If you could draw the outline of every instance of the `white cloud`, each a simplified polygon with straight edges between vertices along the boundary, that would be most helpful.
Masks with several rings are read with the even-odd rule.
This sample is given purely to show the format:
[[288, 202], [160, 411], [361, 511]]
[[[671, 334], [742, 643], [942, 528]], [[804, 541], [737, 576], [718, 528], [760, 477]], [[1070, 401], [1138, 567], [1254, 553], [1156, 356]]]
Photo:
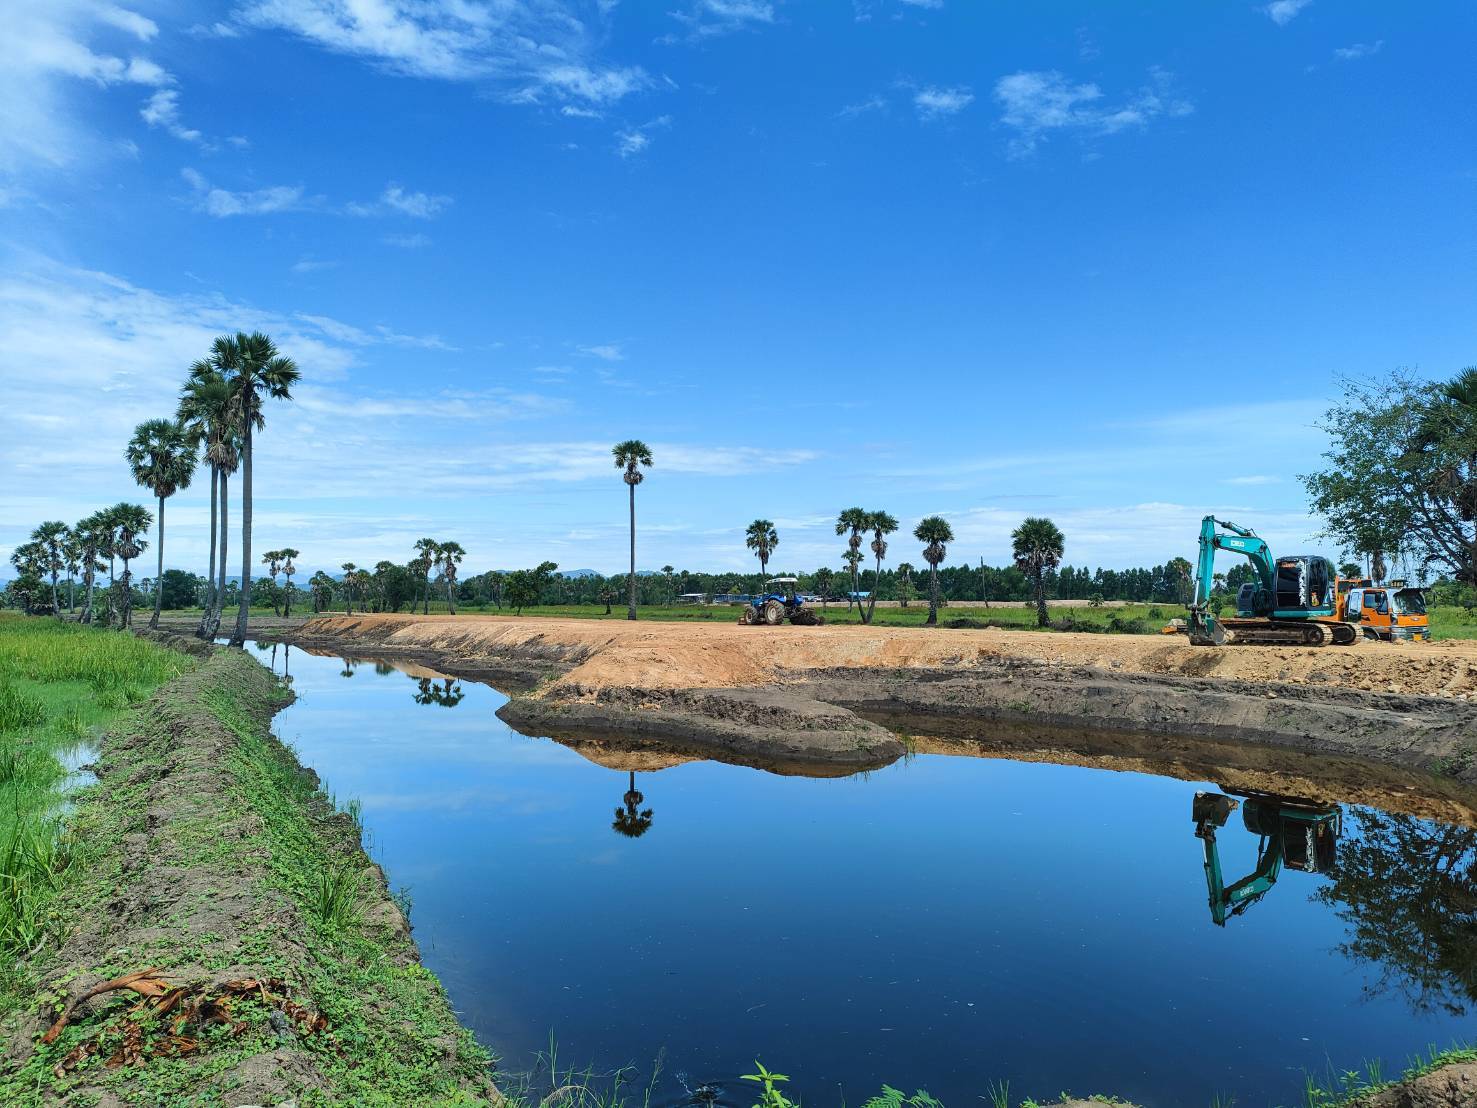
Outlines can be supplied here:
[[350, 203], [346, 209], [349, 215], [370, 216], [397, 213], [415, 218], [432, 219], [452, 203], [451, 197], [406, 190], [397, 184], [389, 184], [376, 201], [368, 203]]
[[840, 118], [852, 118], [875, 111], [882, 111], [886, 109], [887, 103], [886, 99], [879, 95], [873, 95], [863, 100], [845, 106], [837, 113]]
[[1273, 0], [1262, 9], [1277, 26], [1284, 26], [1290, 22], [1305, 8], [1310, 4], [1313, 0]]
[[609, 5], [601, 4], [592, 12], [567, 0], [515, 3], [508, 0], [249, 0], [239, 16], [247, 25], [288, 30], [332, 52], [368, 59], [396, 73], [410, 76], [500, 83], [513, 101], [536, 102], [547, 98], [609, 104], [651, 84], [648, 76], [638, 67], [612, 67], [597, 62], [594, 56], [603, 39]]
[[336, 268], [341, 263], [337, 261], [316, 259], [309, 257], [304, 257], [292, 265], [291, 270], [296, 273], [307, 273]]
[[914, 7], [932, 10], [938, 10], [944, 7], [943, 0], [901, 0], [905, 4]]
[[127, 9], [94, 0], [49, 0], [8, 5], [5, 10], [4, 61], [0, 74], [0, 173], [12, 176], [41, 169], [58, 169], [75, 163], [88, 154], [106, 148], [83, 122], [90, 114], [80, 100], [88, 90], [120, 85], [140, 85], [158, 88], [172, 83], [169, 74], [157, 63], [136, 53], [139, 44], [153, 38], [158, 29], [151, 20]]
[[663, 115], [636, 127], [627, 128], [616, 132], [616, 152], [624, 159], [643, 153], [650, 145], [651, 139], [650, 133], [654, 130], [664, 128], [671, 124], [671, 116]]
[[[689, 37], [694, 39], [707, 38], [768, 25], [775, 23], [775, 6], [766, 0], [690, 0], [683, 9], [669, 11], [668, 15], [686, 28]], [[668, 35], [659, 40], [669, 44], [677, 40], [675, 36]]]
[[1179, 117], [1192, 113], [1193, 105], [1173, 93], [1171, 76], [1164, 70], [1150, 70], [1151, 83], [1115, 107], [1103, 104], [1103, 92], [1094, 82], [1073, 83], [1058, 71], [1023, 71], [998, 79], [993, 93], [1002, 110], [1000, 121], [1017, 133], [1011, 144], [1011, 153], [1018, 156], [1032, 153], [1045, 136], [1054, 131], [1101, 136], [1144, 125], [1160, 116]]
[[1279, 483], [1281, 478], [1271, 475], [1244, 475], [1225, 478], [1222, 483], [1238, 486], [1262, 486]]
[[1383, 40], [1377, 40], [1372, 43], [1356, 43], [1346, 47], [1336, 48], [1333, 52], [1336, 57], [1342, 60], [1357, 60], [1369, 57], [1379, 52], [1383, 45]]
[[182, 177], [192, 187], [196, 209], [217, 218], [245, 215], [257, 215], [299, 210], [308, 206], [302, 186], [276, 186], [253, 190], [235, 192], [212, 186], [198, 171], [187, 168], [182, 171]]
[[921, 119], [930, 120], [953, 115], [961, 111], [975, 100], [973, 92], [966, 86], [947, 88], [929, 86], [919, 90], [914, 94], [913, 103]]
[[595, 345], [582, 345], [575, 347], [580, 354], [601, 359], [607, 361], [621, 361], [626, 359], [620, 343], [607, 343]]
[[385, 244], [405, 249], [415, 250], [427, 247], [432, 244], [432, 239], [427, 235], [419, 233], [411, 234], [393, 234], [384, 236], [382, 240]]
[[197, 143], [201, 141], [203, 135], [197, 130], [186, 127], [181, 123], [179, 115], [179, 92], [169, 87], [155, 92], [146, 103], [140, 114], [144, 121], [153, 127], [159, 127], [183, 141]]

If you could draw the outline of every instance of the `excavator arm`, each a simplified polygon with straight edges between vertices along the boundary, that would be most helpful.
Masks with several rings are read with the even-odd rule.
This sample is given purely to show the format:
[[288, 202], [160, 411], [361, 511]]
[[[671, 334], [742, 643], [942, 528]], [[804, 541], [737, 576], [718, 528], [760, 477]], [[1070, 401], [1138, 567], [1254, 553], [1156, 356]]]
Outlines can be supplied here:
[[1192, 643], [1199, 645], [1223, 645], [1227, 640], [1226, 633], [1211, 611], [1209, 603], [1214, 581], [1214, 559], [1217, 551], [1226, 550], [1242, 554], [1250, 560], [1258, 575], [1262, 587], [1270, 595], [1275, 586], [1275, 566], [1267, 544], [1251, 530], [1208, 515], [1202, 519], [1197, 569], [1189, 612], [1188, 630]]

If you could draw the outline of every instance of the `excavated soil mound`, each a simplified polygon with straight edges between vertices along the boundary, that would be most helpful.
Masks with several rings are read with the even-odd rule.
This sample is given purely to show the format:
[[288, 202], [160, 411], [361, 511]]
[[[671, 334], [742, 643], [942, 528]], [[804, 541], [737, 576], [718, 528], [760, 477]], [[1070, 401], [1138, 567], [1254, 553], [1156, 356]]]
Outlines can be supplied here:
[[1361, 642], [1349, 647], [1193, 647], [1183, 637], [1048, 633], [995, 629], [942, 629], [844, 626], [781, 627], [476, 616], [357, 615], [320, 617], [302, 624], [293, 640], [348, 642], [413, 657], [432, 653], [470, 662], [514, 658], [571, 667], [563, 680], [585, 687], [701, 688], [753, 686], [774, 683], [783, 672], [861, 668], [927, 669], [942, 666], [961, 667], [1013, 659], [1089, 667], [1133, 674], [1209, 677], [1224, 681], [1277, 682], [1370, 691], [1477, 698], [1477, 643], [1461, 641], [1416, 644]]

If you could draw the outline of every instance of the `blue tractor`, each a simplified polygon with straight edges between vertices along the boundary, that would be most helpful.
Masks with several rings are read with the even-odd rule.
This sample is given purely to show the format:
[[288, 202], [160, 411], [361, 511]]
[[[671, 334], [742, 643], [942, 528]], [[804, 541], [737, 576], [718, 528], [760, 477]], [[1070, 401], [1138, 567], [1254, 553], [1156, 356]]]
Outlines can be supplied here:
[[806, 607], [796, 591], [797, 578], [793, 577], [776, 577], [765, 582], [764, 593], [751, 599], [741, 610], [739, 622], [744, 625], [779, 625], [787, 619], [793, 625], [821, 625], [825, 620], [812, 609]]

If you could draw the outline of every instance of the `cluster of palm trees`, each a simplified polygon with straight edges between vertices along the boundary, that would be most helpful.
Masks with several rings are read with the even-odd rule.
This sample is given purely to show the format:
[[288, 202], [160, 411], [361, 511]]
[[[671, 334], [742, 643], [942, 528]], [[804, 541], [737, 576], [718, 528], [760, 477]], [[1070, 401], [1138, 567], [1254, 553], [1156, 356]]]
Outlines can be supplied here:
[[[147, 531], [154, 519], [140, 504], [120, 503], [93, 513], [70, 527], [62, 521], [45, 521], [34, 529], [28, 541], [18, 545], [9, 558], [19, 574], [18, 586], [28, 611], [46, 610], [61, 615], [60, 582], [64, 573], [68, 588], [67, 611], [77, 613], [76, 582], [80, 573], [85, 590], [79, 620], [90, 624], [96, 618], [95, 595], [96, 575], [107, 569], [110, 578], [102, 622], [128, 627], [132, 621], [132, 575], [130, 563], [147, 549]], [[50, 605], [39, 595], [49, 581]], [[118, 560], [124, 565], [121, 579], [115, 574]]]
[[[876, 578], [880, 580], [882, 563], [888, 551], [887, 537], [899, 529], [898, 520], [887, 511], [852, 507], [839, 512], [835, 525], [835, 534], [847, 536], [847, 547], [842, 556], [851, 580], [850, 598], [856, 602], [864, 625], [873, 622], [877, 597], [875, 586], [870, 592], [863, 607], [860, 586], [860, 568], [865, 558], [861, 551], [869, 533], [872, 537], [868, 545], [874, 557]], [[1033, 583], [1040, 626], [1047, 624], [1045, 589], [1047, 574], [1060, 564], [1064, 551], [1064, 536], [1048, 518], [1028, 517], [1012, 534], [1014, 561]], [[912, 534], [922, 545], [922, 556], [929, 566], [929, 613], [926, 624], [936, 624], [940, 600], [938, 570], [947, 553], [947, 544], [955, 540], [951, 525], [942, 516], [932, 515], [921, 519]], [[761, 574], [767, 576], [767, 565], [780, 540], [773, 521], [756, 518], [745, 530], [745, 545], [760, 561]], [[897, 569], [904, 591], [910, 587], [913, 565], [903, 561]], [[833, 577], [828, 568], [816, 574], [816, 587], [826, 592]]]
[[[444, 582], [449, 613], [456, 615], [456, 588], [458, 569], [468, 553], [458, 541], [423, 538], [414, 543], [415, 554], [404, 568], [414, 582], [414, 591], [411, 596], [411, 612], [419, 608], [429, 615], [432, 574], [439, 572]], [[344, 598], [346, 614], [352, 614], [354, 600], [360, 600], [362, 609], [367, 610], [371, 599], [383, 603], [389, 600], [387, 576], [399, 568], [393, 562], [383, 560], [376, 564], [373, 573], [351, 562], [342, 563], [343, 577], [337, 582], [321, 571], [310, 580], [314, 595], [315, 610], [323, 611], [337, 586]], [[396, 611], [402, 600], [393, 602]]]
[[[251, 592], [252, 460], [254, 434], [265, 426], [265, 404], [270, 400], [289, 400], [300, 371], [265, 334], [240, 332], [216, 338], [208, 355], [191, 366], [174, 417], [151, 419], [137, 425], [124, 453], [135, 481], [155, 494], [157, 515], [138, 505], [121, 503], [90, 516], [70, 528], [55, 520], [44, 523], [11, 556], [22, 577], [52, 578], [52, 611], [61, 613], [56, 580], [64, 568], [72, 580], [79, 569], [87, 586], [81, 621], [93, 621], [93, 583], [105, 557], [110, 562], [109, 623], [116, 613], [123, 628], [132, 625], [131, 560], [144, 552], [148, 527], [156, 525], [155, 549], [158, 569], [150, 628], [158, 625], [162, 600], [165, 506], [168, 499], [189, 486], [202, 459], [211, 472], [210, 566], [203, 614], [196, 635], [213, 639], [221, 622], [225, 593], [228, 544], [228, 483], [233, 474], [241, 473], [241, 555], [240, 606], [231, 642], [239, 646], [246, 636]], [[274, 578], [285, 569], [290, 581], [296, 550], [270, 551], [263, 559]], [[116, 557], [124, 562], [122, 579], [114, 582], [111, 564]]]

